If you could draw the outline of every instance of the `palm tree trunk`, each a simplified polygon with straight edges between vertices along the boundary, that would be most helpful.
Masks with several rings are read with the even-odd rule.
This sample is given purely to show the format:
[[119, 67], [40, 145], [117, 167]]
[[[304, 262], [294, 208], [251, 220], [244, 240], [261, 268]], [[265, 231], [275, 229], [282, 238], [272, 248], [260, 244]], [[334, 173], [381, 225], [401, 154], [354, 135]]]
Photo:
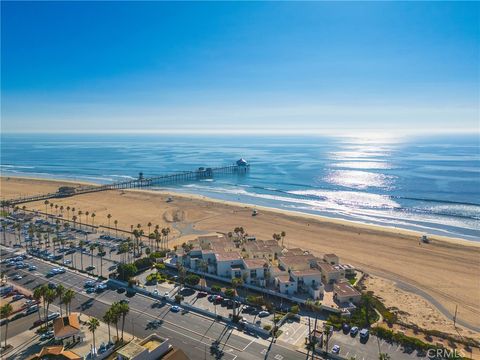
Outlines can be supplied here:
[[6, 348], [7, 345], [8, 331], [9, 320], [7, 319], [6, 323], [5, 336], [5, 343], [4, 347]]
[[124, 327], [125, 319], [125, 315], [123, 315], [122, 318], [122, 325], [121, 334], [121, 338], [123, 341]]
[[109, 344], [111, 341], [111, 337], [110, 326], [110, 322], [107, 322], [108, 330]]
[[94, 352], [96, 351], [95, 337], [95, 333], [96, 332], [92, 331], [93, 344]]
[[119, 341], [119, 337], [118, 324], [118, 320], [115, 322], [116, 332], [117, 341]]

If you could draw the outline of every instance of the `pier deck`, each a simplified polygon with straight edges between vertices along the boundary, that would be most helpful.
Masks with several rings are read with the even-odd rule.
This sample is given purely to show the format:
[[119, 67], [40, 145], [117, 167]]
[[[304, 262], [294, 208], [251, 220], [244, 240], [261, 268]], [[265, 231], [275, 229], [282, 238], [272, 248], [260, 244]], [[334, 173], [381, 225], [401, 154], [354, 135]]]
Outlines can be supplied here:
[[2, 200], [2, 205], [15, 206], [24, 203], [72, 196], [94, 192], [121, 189], [141, 188], [182, 182], [195, 181], [214, 177], [215, 175], [234, 174], [239, 174], [246, 173], [249, 169], [249, 164], [241, 165], [238, 164], [212, 168], [199, 168], [193, 171], [187, 171], [163, 175], [152, 177], [144, 178], [140, 175], [138, 179], [116, 182], [109, 184], [85, 186], [76, 187], [72, 193], [65, 193], [59, 192], [35, 195], [26, 197]]

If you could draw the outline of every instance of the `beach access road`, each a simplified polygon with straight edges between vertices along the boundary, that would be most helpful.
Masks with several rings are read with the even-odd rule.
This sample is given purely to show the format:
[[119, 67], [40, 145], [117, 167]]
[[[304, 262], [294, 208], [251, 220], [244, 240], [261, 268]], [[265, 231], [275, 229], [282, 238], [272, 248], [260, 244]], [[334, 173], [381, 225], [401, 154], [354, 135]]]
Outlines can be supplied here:
[[[154, 332], [163, 337], [169, 338], [172, 345], [183, 349], [191, 359], [215, 358], [215, 354], [211, 354], [214, 348], [223, 353], [223, 359], [274, 359], [279, 360], [294, 359], [305, 359], [306, 355], [295, 350], [276, 344], [272, 344], [268, 341], [239, 331], [227, 325], [193, 313], [171, 313], [169, 304], [159, 302], [145, 296], [137, 295], [130, 297], [112, 290], [107, 290], [99, 294], [87, 294], [82, 286], [88, 277], [82, 274], [71, 271], [48, 278], [44, 275], [55, 266], [34, 258], [27, 261], [37, 266], [37, 271], [29, 272], [22, 269], [18, 270], [5, 269], [2, 263], [2, 270], [20, 273], [25, 276], [20, 280], [14, 282], [23, 287], [31, 290], [40, 285], [50, 282], [74, 289], [77, 293], [71, 306], [73, 311], [77, 311], [101, 319], [112, 303], [124, 299], [129, 300], [130, 310], [125, 322], [125, 331], [137, 337], [144, 337]], [[153, 320], [159, 321], [159, 327], [152, 324]]]

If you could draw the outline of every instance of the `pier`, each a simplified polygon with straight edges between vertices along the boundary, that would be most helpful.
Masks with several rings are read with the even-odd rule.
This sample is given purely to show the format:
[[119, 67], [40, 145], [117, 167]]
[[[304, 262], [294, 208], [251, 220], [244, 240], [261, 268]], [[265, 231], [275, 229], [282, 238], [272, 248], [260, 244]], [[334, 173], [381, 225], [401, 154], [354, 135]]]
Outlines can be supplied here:
[[202, 180], [212, 178], [216, 176], [232, 174], [244, 174], [248, 172], [250, 166], [245, 160], [241, 159], [234, 164], [220, 167], [201, 167], [192, 171], [187, 171], [145, 178], [141, 172], [137, 179], [115, 182], [110, 184], [72, 187], [61, 187], [58, 192], [30, 196], [12, 199], [2, 200], [2, 206], [15, 206], [19, 204], [45, 200], [55, 198], [60, 198], [89, 193], [102, 191], [124, 189], [142, 188], [146, 187], [163, 185]]

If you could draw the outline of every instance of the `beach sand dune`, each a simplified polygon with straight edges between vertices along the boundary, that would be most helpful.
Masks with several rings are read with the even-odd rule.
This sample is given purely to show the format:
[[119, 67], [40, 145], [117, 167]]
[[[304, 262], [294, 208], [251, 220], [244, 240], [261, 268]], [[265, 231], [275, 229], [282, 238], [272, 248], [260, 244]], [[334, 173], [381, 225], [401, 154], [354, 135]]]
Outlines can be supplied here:
[[[452, 332], [452, 314], [458, 304], [458, 320], [472, 330], [480, 328], [480, 281], [480, 244], [454, 239], [433, 237], [431, 244], [421, 244], [417, 233], [394, 229], [363, 225], [313, 216], [256, 207], [259, 211], [258, 216], [252, 216], [252, 206], [210, 200], [203, 197], [141, 190], [101, 192], [51, 200], [56, 204], [96, 213], [95, 224], [107, 224], [107, 213], [112, 215], [111, 221], [118, 220], [118, 228], [129, 230], [131, 225], [141, 224], [146, 232], [148, 222], [161, 227], [171, 227], [171, 245], [180, 243], [202, 233], [231, 231], [238, 226], [243, 226], [247, 232], [261, 239], [271, 239], [273, 232], [286, 231], [285, 246], [304, 248], [320, 256], [326, 253], [336, 253], [344, 263], [350, 263], [387, 282], [373, 281], [366, 284], [384, 299], [388, 306], [396, 306], [425, 327]], [[28, 193], [39, 193], [54, 190], [65, 182], [41, 181], [9, 178], [1, 178], [2, 199]], [[433, 323], [429, 327], [423, 304], [424, 299], [432, 304], [430, 317]], [[391, 289], [401, 290], [405, 296], [411, 295], [408, 301], [398, 302], [398, 294]], [[27, 207], [44, 211], [43, 202], [29, 203]], [[166, 201], [169, 196], [174, 199], [170, 202]], [[443, 313], [437, 311], [440, 306]]]

